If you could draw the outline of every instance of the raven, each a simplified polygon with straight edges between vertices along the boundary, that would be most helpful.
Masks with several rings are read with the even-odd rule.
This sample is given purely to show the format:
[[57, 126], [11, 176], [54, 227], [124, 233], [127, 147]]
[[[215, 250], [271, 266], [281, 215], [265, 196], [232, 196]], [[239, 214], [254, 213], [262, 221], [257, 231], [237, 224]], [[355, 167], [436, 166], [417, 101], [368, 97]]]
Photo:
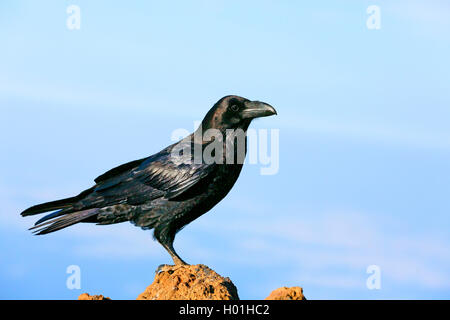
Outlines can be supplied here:
[[[228, 194], [241, 172], [243, 161], [236, 161], [239, 155], [239, 135], [228, 135], [229, 132], [243, 132], [244, 141], [243, 158], [245, 158], [247, 140], [246, 133], [251, 121], [255, 118], [269, 116], [277, 114], [275, 109], [267, 103], [252, 101], [242, 97], [230, 95], [222, 98], [209, 110], [198, 129], [189, 136], [151, 156], [124, 164], [110, 170], [96, 178], [94, 186], [73, 197], [32, 206], [21, 213], [22, 217], [51, 211], [37, 222], [30, 230], [39, 235], [50, 233], [80, 222], [96, 223], [100, 225], [112, 224], [129, 221], [145, 230], [154, 229], [154, 238], [168, 251], [176, 265], [186, 264], [174, 250], [173, 245], [176, 233], [186, 225], [210, 210]], [[214, 160], [206, 159], [207, 149]], [[208, 130], [213, 130], [213, 134], [207, 134]], [[213, 143], [217, 148], [212, 148]]]

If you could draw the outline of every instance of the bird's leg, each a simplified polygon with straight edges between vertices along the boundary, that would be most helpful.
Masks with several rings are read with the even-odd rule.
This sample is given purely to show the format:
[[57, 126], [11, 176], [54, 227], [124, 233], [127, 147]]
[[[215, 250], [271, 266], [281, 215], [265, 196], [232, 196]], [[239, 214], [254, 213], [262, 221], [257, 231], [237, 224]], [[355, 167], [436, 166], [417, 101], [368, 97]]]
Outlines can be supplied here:
[[181, 259], [175, 251], [172, 244], [167, 244], [169, 245], [163, 245], [166, 250], [168, 251], [171, 256], [173, 260], [175, 265], [187, 265], [187, 263]]
[[175, 266], [186, 265], [187, 265], [187, 263], [181, 259], [181, 258], [175, 251], [172, 244], [162, 244], [164, 248], [168, 251], [172, 258], [174, 262], [174, 266], [165, 264], [160, 265], [155, 271], [155, 273], [158, 273], [162, 271], [166, 268], [171, 268]]

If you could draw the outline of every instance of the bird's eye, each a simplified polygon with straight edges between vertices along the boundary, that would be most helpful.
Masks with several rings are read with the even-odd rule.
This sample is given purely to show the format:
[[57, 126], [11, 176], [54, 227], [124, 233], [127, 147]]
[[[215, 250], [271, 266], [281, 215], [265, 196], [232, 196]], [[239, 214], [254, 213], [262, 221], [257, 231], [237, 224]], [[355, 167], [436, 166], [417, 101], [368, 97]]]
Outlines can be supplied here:
[[231, 106], [232, 111], [236, 112], [239, 111], [239, 107], [238, 106], [234, 104], [234, 105]]

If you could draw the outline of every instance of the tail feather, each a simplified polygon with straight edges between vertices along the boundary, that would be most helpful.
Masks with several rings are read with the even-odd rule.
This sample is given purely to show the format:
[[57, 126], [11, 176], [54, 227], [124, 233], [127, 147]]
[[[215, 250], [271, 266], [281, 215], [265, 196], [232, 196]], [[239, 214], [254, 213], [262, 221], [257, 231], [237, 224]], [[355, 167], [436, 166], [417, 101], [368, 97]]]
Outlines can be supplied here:
[[27, 216], [56, 210], [61, 209], [67, 209], [71, 207], [86, 196], [95, 190], [95, 186], [82, 192], [78, 196], [63, 199], [44, 203], [33, 206], [25, 210], [20, 214], [23, 216]]
[[50, 211], [67, 208], [71, 207], [77, 200], [77, 198], [75, 197], [70, 197], [72, 198], [68, 198], [49, 202], [33, 206], [25, 210], [21, 213], [22, 216], [26, 216], [33, 215]]
[[44, 222], [48, 220], [53, 219], [60, 216], [67, 214], [72, 213], [76, 211], [80, 211], [84, 209], [75, 209], [75, 208], [71, 206], [64, 209], [61, 209], [44, 216], [44, 217], [41, 218], [34, 224], [35, 226]]
[[36, 230], [32, 232], [37, 235], [41, 235], [53, 232], [67, 227], [82, 221], [90, 218], [98, 214], [99, 208], [92, 208], [94, 209], [89, 209], [75, 212], [66, 214], [64, 216], [48, 221], [43, 221], [29, 229], [32, 230]]

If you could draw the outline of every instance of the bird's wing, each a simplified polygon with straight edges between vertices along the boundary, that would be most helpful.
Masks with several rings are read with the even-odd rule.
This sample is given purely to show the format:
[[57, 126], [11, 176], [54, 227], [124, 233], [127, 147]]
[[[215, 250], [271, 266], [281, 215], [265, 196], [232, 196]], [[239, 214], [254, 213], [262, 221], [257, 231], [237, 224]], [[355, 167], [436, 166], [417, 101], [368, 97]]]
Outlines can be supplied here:
[[143, 203], [147, 201], [162, 197], [169, 199], [173, 199], [184, 194], [203, 179], [211, 175], [218, 167], [214, 164], [208, 164], [202, 163], [196, 164], [193, 160], [187, 163], [186, 157], [172, 154], [173, 145], [165, 149], [159, 153], [135, 163], [132, 162], [113, 169], [96, 179], [97, 184], [91, 197], [89, 197], [84, 201], [100, 201], [99, 205], [108, 205], [120, 203], [125, 203], [134, 205]]
[[142, 158], [144, 159], [135, 160], [121, 165], [112, 169], [97, 177], [94, 181], [97, 183], [101, 183], [101, 182], [117, 176], [128, 171], [137, 167], [148, 158]]
[[[95, 179], [96, 185], [84, 191], [77, 196], [34, 206], [22, 212], [23, 216], [58, 210], [40, 219], [33, 228], [38, 234], [42, 234], [58, 230], [79, 222], [88, 220], [97, 215], [98, 209], [118, 204], [139, 205], [158, 198], [173, 199], [180, 196], [187, 198], [192, 197], [195, 193], [187, 193], [197, 185], [196, 192], [201, 192], [200, 181], [203, 188], [208, 188], [208, 177], [213, 178], [218, 165], [191, 162], [186, 164], [186, 155], [172, 154], [173, 145], [150, 157], [130, 162], [113, 169]], [[192, 144], [187, 143], [193, 149]]]

